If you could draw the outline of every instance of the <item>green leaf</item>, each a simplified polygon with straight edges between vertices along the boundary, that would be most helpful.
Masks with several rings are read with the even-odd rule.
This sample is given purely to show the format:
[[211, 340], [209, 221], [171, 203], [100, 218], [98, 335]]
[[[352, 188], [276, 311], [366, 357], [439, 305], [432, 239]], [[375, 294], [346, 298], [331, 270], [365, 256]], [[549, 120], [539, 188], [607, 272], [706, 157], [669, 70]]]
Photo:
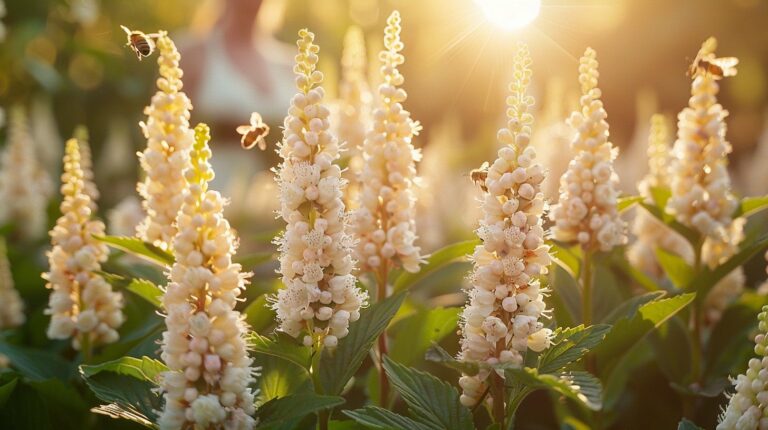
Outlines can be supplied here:
[[434, 429], [457, 430], [470, 430], [474, 429], [472, 418], [468, 409], [459, 403], [459, 395], [455, 388], [443, 381], [427, 373], [410, 368], [397, 363], [385, 355], [383, 366], [393, 386], [408, 405], [411, 412], [417, 421]]
[[552, 241], [548, 241], [553, 261], [566, 271], [573, 279], [578, 279], [580, 275], [580, 267], [582, 259], [581, 252], [578, 246], [569, 247]]
[[414, 314], [401, 320], [394, 324], [390, 331], [393, 337], [389, 351], [389, 356], [396, 361], [408, 365], [423, 357], [425, 352], [434, 342], [438, 342], [447, 335], [455, 331], [459, 317], [460, 308], [439, 308], [422, 311], [418, 311]]
[[666, 291], [653, 291], [655, 292], [650, 292], [637, 296], [632, 297], [616, 308], [601, 321], [603, 324], [615, 324], [619, 319], [632, 317], [642, 305], [662, 298], [666, 296]]
[[541, 374], [535, 369], [526, 367], [518, 369], [508, 369], [504, 372], [507, 378], [507, 383], [512, 383], [516, 382], [525, 386], [531, 389], [546, 389], [551, 390], [581, 403], [590, 409], [596, 411], [602, 409], [602, 386], [599, 380], [588, 372], [580, 371], [563, 372], [558, 374]]
[[66, 380], [72, 375], [73, 368], [61, 357], [51, 352], [14, 345], [0, 341], [0, 354], [7, 356], [14, 368], [24, 377], [33, 380], [44, 380], [54, 378]]
[[111, 372], [141, 380], [153, 383], [157, 383], [157, 379], [162, 372], [168, 371], [168, 368], [160, 361], [145, 356], [140, 358], [130, 357], [123, 357], [119, 359], [95, 365], [80, 365], [80, 371], [83, 377], [87, 378], [102, 372]]
[[703, 300], [711, 289], [721, 280], [737, 268], [745, 263], [756, 254], [768, 247], [768, 235], [765, 235], [750, 243], [742, 245], [740, 251], [725, 262], [717, 267], [713, 270], [706, 268], [697, 276], [691, 282], [688, 287], [688, 291], [697, 292], [697, 300]]
[[245, 320], [253, 332], [259, 332], [274, 324], [276, 314], [269, 304], [267, 294], [262, 294], [254, 300], [244, 309]]
[[683, 418], [680, 422], [677, 428], [677, 430], [703, 430], [702, 428], [698, 426], [694, 423], [686, 418]]
[[473, 254], [475, 248], [481, 244], [480, 240], [476, 239], [452, 244], [438, 250], [429, 256], [426, 263], [420, 267], [419, 272], [415, 273], [404, 272], [394, 281], [394, 291], [396, 292], [410, 288], [428, 275], [454, 262], [467, 261], [469, 255]]
[[677, 255], [660, 248], [656, 248], [656, 254], [657, 260], [667, 276], [675, 287], [679, 289], [685, 289], [695, 275], [694, 270], [683, 258]]
[[18, 381], [18, 378], [14, 378], [9, 381], [4, 383], [5, 384], [0, 385], [0, 410], [2, 408], [10, 397], [14, 390]]
[[612, 262], [615, 268], [623, 272], [627, 275], [639, 285], [648, 291], [658, 291], [661, 289], [657, 283], [650, 277], [641, 270], [630, 264], [624, 253], [620, 257], [612, 259]]
[[569, 365], [579, 360], [587, 353], [601, 342], [611, 328], [609, 325], [600, 324], [591, 326], [586, 328], [582, 325], [575, 327], [558, 330], [553, 339], [553, 343], [539, 358], [539, 363], [538, 368], [541, 373], [551, 373], [560, 370]]
[[144, 299], [155, 307], [160, 308], [162, 304], [163, 291], [155, 284], [148, 280], [135, 278], [131, 280], [126, 289]]
[[258, 408], [255, 416], [259, 421], [259, 430], [289, 430], [294, 429], [303, 418], [309, 415], [322, 410], [329, 409], [344, 403], [344, 398], [335, 396], [324, 396], [313, 393], [300, 393], [278, 398], [272, 399]]
[[619, 198], [617, 204], [617, 209], [619, 213], [621, 213], [629, 209], [637, 203], [641, 202], [643, 199], [643, 197], [638, 195], [636, 196], [627, 196]]
[[93, 412], [102, 414], [115, 418], [120, 418], [132, 421], [151, 428], [157, 419], [156, 412], [161, 409], [162, 404], [160, 396], [153, 389], [157, 387], [157, 377], [167, 369], [163, 363], [147, 357], [138, 358], [130, 357], [124, 357], [120, 359], [96, 365], [80, 365], [80, 372], [89, 387], [99, 399], [109, 403], [93, 409]]
[[653, 301], [643, 304], [632, 317], [622, 318], [616, 323], [600, 344], [594, 350], [598, 365], [602, 374], [607, 374], [618, 359], [635, 345], [646, 335], [691, 303], [695, 297], [695, 293], [689, 293]]
[[251, 348], [257, 353], [271, 355], [291, 362], [308, 372], [311, 366], [311, 349], [301, 344], [294, 338], [284, 333], [277, 333], [271, 338], [252, 332], [248, 338], [248, 342]]
[[407, 417], [395, 413], [386, 409], [375, 406], [368, 406], [355, 410], [345, 410], [343, 413], [353, 419], [358, 423], [368, 428], [380, 430], [396, 430], [400, 429], [417, 430], [433, 430], [433, 427], [424, 425]]
[[93, 235], [95, 239], [105, 243], [112, 247], [126, 252], [150, 262], [163, 266], [171, 266], [175, 260], [174, 256], [170, 253], [150, 243], [142, 241], [136, 237], [113, 236], [101, 236]]
[[768, 195], [764, 196], [745, 197], [741, 200], [739, 205], [732, 216], [732, 218], [747, 217], [768, 208]]
[[[664, 213], [668, 201], [671, 197], [671, 189], [667, 187], [651, 187], [650, 192], [654, 203], [657, 208], [660, 208]], [[671, 218], [671, 215], [667, 215], [667, 216]]]
[[684, 225], [677, 221], [671, 216], [662, 211], [664, 210], [656, 206], [641, 201], [638, 204], [640, 205], [653, 216], [660, 221], [684, 237], [692, 246], [696, 247], [700, 240], [701, 235], [696, 231]]
[[425, 358], [426, 360], [442, 364], [459, 372], [469, 375], [474, 375], [478, 373], [479, 369], [478, 365], [476, 363], [470, 362], [459, 361], [437, 344], [433, 344], [431, 348], [426, 351]]
[[292, 362], [270, 355], [260, 354], [256, 354], [254, 358], [254, 365], [261, 369], [260, 375], [257, 379], [258, 389], [258, 401], [263, 403], [273, 399], [303, 392], [312, 392], [312, 386], [308, 373]]
[[320, 358], [319, 377], [325, 394], [333, 395], [340, 394], [347, 383], [357, 370], [380, 334], [384, 331], [405, 299], [407, 292], [403, 291], [390, 297], [383, 301], [372, 305], [362, 311], [359, 320], [350, 324], [349, 333], [346, 337], [340, 340], [338, 347], [334, 350], [324, 349]]

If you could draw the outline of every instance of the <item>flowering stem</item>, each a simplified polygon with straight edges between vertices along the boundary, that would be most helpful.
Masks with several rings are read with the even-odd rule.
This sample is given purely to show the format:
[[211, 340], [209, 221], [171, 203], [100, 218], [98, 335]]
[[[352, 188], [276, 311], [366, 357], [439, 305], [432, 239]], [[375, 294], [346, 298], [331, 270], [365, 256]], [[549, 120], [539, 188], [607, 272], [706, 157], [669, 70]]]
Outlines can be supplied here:
[[[387, 339], [386, 328], [380, 335], [378, 339], [379, 361], [379, 379], [380, 391], [379, 395], [380, 405], [385, 408], [388, 406], [389, 383], [383, 364], [384, 357], [387, 353]], [[386, 299], [387, 295], [388, 261], [384, 260], [378, 273], [377, 274], [377, 300], [379, 303]]]
[[493, 410], [493, 418], [495, 423], [499, 424], [499, 428], [504, 429], [505, 415], [505, 407], [504, 402], [505, 398], [504, 381], [494, 370], [491, 377], [491, 391]]
[[[310, 370], [311, 377], [314, 389], [317, 394], [321, 395], [325, 394], [319, 378], [319, 363], [322, 352], [322, 345], [317, 345], [317, 348], [314, 354]], [[330, 410], [322, 410], [317, 413], [318, 417], [317, 424], [317, 430], [328, 430], [330, 415]]]
[[[701, 380], [701, 359], [703, 354], [702, 337], [702, 311], [701, 306], [703, 302], [697, 297], [694, 301], [692, 305], [689, 324], [692, 334], [691, 349], [691, 374], [693, 383], [698, 384]], [[701, 269], [702, 240], [694, 245], [694, 272], [697, 276]], [[693, 418], [695, 412], [694, 409], [695, 397], [690, 395], [684, 399], [684, 416], [688, 418]]]

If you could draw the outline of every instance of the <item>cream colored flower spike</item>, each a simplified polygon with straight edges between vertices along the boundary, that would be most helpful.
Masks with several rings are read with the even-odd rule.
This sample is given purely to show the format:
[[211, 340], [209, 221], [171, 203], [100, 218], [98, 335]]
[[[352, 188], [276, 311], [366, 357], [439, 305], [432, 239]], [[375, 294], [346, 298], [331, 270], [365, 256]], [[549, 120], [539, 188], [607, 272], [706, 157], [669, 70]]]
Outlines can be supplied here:
[[160, 31], [156, 42], [159, 53], [158, 62], [160, 76], [157, 81], [158, 90], [144, 112], [148, 117], [146, 123], [140, 124], [147, 141], [147, 147], [139, 156], [141, 165], [146, 174], [145, 179], [136, 187], [144, 199], [143, 206], [147, 216], [137, 229], [137, 236], [164, 249], [170, 249], [177, 231], [175, 222], [183, 197], [186, 183], [182, 174], [189, 162], [189, 149], [193, 142], [193, 133], [189, 126], [190, 111], [192, 107], [190, 100], [182, 90], [183, 84], [181, 80], [183, 73], [179, 66], [180, 56], [172, 40], [168, 37], [166, 32]]
[[125, 320], [122, 313], [123, 299], [121, 293], [113, 291], [111, 285], [98, 274], [108, 255], [108, 248], [92, 236], [104, 236], [105, 225], [92, 217], [95, 206], [85, 189], [85, 174], [81, 166], [80, 145], [77, 139], [71, 139], [66, 143], [61, 191], [63, 199], [60, 207], [62, 214], [50, 234], [53, 246], [48, 255], [50, 270], [42, 276], [48, 281], [47, 287], [52, 290], [46, 312], [51, 318], [47, 333], [50, 339], [72, 339], [73, 346], [78, 349], [114, 342], [119, 338], [117, 330]]
[[25, 321], [24, 308], [24, 304], [18, 292], [14, 287], [10, 264], [8, 260], [6, 244], [4, 239], [0, 237], [0, 330], [21, 326]]
[[[525, 352], [529, 349], [540, 352], [549, 346], [551, 331], [544, 328], [540, 318], [545, 314], [544, 291], [537, 278], [546, 273], [550, 262], [549, 247], [544, 244], [545, 233], [541, 223], [545, 204], [541, 186], [545, 173], [544, 168], [537, 162], [534, 148], [529, 145], [531, 132], [533, 97], [526, 94], [531, 79], [530, 60], [527, 46], [520, 44], [515, 57], [514, 76], [507, 101], [507, 126], [498, 132], [498, 140], [503, 146], [498, 152], [498, 157], [489, 168], [483, 184], [486, 191], [482, 197], [483, 216], [477, 234], [483, 243], [476, 248], [473, 256], [474, 268], [470, 278], [473, 287], [469, 290], [469, 300], [462, 313], [461, 328], [462, 337], [460, 359], [481, 364], [481, 371], [476, 375], [463, 375], [459, 382], [463, 390], [461, 401], [466, 407], [476, 405], [488, 386], [487, 378], [496, 374], [488, 365], [503, 363], [521, 367]], [[493, 399], [494, 403], [505, 399]]]
[[284, 123], [283, 139], [278, 151], [283, 160], [277, 169], [277, 180], [280, 190], [281, 216], [287, 224], [285, 233], [276, 239], [280, 252], [280, 271], [284, 288], [279, 291], [272, 305], [276, 312], [280, 330], [294, 337], [304, 334], [303, 343], [314, 348], [335, 347], [340, 339], [347, 335], [349, 323], [358, 320], [360, 308], [367, 302], [367, 294], [357, 288], [352, 255], [352, 240], [347, 233], [345, 206], [342, 199], [342, 189], [345, 183], [341, 176], [341, 169], [336, 163], [340, 156], [340, 148], [337, 139], [329, 130], [329, 110], [323, 103], [322, 73], [316, 70], [319, 47], [313, 43], [314, 35], [304, 28], [299, 33], [295, 70], [298, 93], [293, 98]]
[[620, 218], [617, 210], [618, 188], [618, 177], [614, 170], [614, 161], [617, 155], [617, 149], [608, 141], [609, 133], [609, 126], [606, 120], [607, 114], [601, 100], [601, 91], [597, 86], [599, 73], [596, 52], [589, 47], [580, 61], [579, 77], [582, 93], [580, 100], [580, 111], [573, 112], [569, 120], [569, 125], [577, 132], [571, 146], [575, 156], [560, 181], [560, 195], [558, 204], [553, 207], [551, 216], [555, 223], [553, 230], [555, 239], [565, 242], [576, 242], [588, 250], [610, 251], [613, 247], [626, 243], [625, 224]]
[[421, 126], [410, 118], [410, 113], [402, 107], [408, 95], [401, 87], [405, 79], [397, 68], [406, 61], [402, 54], [403, 44], [400, 39], [400, 14], [395, 10], [388, 19], [384, 37], [385, 50], [378, 55], [382, 63], [380, 70], [383, 82], [378, 89], [378, 102], [373, 112], [373, 125], [366, 138], [363, 148], [364, 165], [361, 174], [362, 189], [359, 198], [359, 207], [354, 214], [354, 232], [358, 241], [356, 252], [362, 271], [383, 274], [395, 267], [401, 267], [409, 272], [417, 272], [423, 261], [420, 248], [413, 243], [417, 240], [415, 222], [415, 189], [417, 181], [415, 164], [422, 156], [414, 147], [412, 141]]
[[53, 182], [36, 157], [26, 115], [22, 107], [16, 106], [10, 110], [9, 126], [7, 142], [0, 160], [0, 197], [4, 203], [0, 207], [0, 224], [13, 221], [22, 239], [36, 239], [42, 237], [45, 233], [47, 221], [46, 216], [46, 207], [49, 199], [53, 193]]
[[209, 190], [208, 185], [215, 175], [209, 163], [211, 153], [208, 143], [210, 137], [208, 125], [200, 124], [195, 129], [195, 142], [191, 154], [191, 164], [184, 174], [188, 185], [178, 217], [178, 231], [173, 243], [176, 260], [170, 272], [169, 281], [163, 300], [163, 306], [166, 312], [166, 330], [163, 334], [161, 357], [170, 370], [161, 376], [161, 387], [164, 392], [165, 406], [158, 422], [160, 429], [214, 428], [219, 429], [252, 429], [256, 422], [251, 416], [254, 412], [254, 394], [250, 388], [254, 373], [244, 337], [247, 328], [240, 313], [234, 309], [250, 274], [244, 274], [240, 265], [231, 261], [236, 251], [237, 239], [223, 213], [225, 200], [218, 192]]
[[[725, 140], [726, 126], [724, 120], [729, 113], [718, 103], [716, 97], [719, 90], [718, 75], [698, 70], [693, 76], [689, 106], [682, 110], [678, 117], [678, 135], [673, 150], [673, 160], [671, 170], [671, 190], [672, 194], [667, 207], [679, 222], [696, 230], [706, 237], [721, 238], [726, 234], [732, 220], [731, 216], [738, 203], [731, 191], [731, 182], [727, 169], [727, 156], [731, 151], [730, 143]], [[696, 59], [713, 57], [716, 44], [715, 38], [710, 38], [703, 45]]]

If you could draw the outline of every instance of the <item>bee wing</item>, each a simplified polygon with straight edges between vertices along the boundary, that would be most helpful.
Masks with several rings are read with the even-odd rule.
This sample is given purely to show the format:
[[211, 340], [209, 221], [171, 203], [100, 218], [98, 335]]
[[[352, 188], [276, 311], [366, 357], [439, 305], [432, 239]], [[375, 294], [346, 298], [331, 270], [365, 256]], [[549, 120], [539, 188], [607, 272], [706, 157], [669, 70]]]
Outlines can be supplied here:
[[236, 128], [236, 132], [241, 135], [245, 135], [250, 132], [250, 131], [252, 127], [248, 125], [241, 125]]
[[262, 122], [262, 118], [260, 114], [258, 112], [254, 112], [251, 114], [250, 121], [251, 125], [255, 125], [254, 126], [261, 123]]
[[267, 145], [266, 141], [263, 137], [259, 137], [257, 140], [258, 145], [259, 149], [263, 151], [266, 150]]
[[725, 57], [721, 58], [713, 59], [713, 63], [719, 66], [723, 71], [723, 76], [731, 76], [736, 75], [737, 71], [736, 66], [739, 62], [738, 58], [734, 57]]

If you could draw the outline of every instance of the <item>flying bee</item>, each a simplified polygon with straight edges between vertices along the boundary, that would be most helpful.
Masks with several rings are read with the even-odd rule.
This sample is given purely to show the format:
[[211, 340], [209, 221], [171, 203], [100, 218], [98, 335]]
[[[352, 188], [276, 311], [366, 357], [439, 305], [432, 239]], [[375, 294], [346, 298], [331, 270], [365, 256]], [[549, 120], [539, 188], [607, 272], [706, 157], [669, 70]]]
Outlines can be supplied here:
[[269, 126], [263, 122], [261, 115], [256, 112], [252, 112], [250, 119], [250, 124], [237, 127], [236, 132], [241, 135], [241, 146], [245, 149], [250, 149], [257, 145], [262, 150], [266, 150], [266, 141], [265, 139], [270, 130]]
[[158, 37], [157, 33], [148, 35], [140, 31], [132, 31], [126, 27], [121, 25], [121, 27], [126, 33], [128, 41], [126, 45], [130, 47], [137, 56], [138, 60], [142, 60], [142, 58], [150, 55], [154, 52], [155, 46], [154, 38]]
[[488, 174], [489, 164], [487, 161], [482, 164], [480, 168], [471, 170], [470, 173], [470, 179], [477, 185], [485, 192], [489, 191], [488, 190], [485, 184]]
[[736, 66], [738, 63], [738, 59], [734, 57], [728, 57], [716, 58], [713, 54], [709, 54], [704, 56], [699, 55], [693, 62], [690, 67], [688, 73], [688, 77], [694, 77], [701, 73], [710, 74], [716, 79], [721, 79], [725, 77], [733, 76], [737, 74]]

